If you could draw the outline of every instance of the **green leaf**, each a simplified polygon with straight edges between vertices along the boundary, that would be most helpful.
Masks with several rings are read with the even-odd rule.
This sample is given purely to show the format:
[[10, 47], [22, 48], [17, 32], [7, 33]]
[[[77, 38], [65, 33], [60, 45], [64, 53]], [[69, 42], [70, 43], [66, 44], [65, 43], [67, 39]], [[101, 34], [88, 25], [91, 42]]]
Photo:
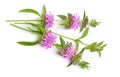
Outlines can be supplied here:
[[104, 41], [102, 41], [98, 43], [97, 46], [98, 47], [102, 45]]
[[72, 14], [70, 13], [68, 13], [68, 17], [67, 24], [65, 27], [65, 28], [69, 28], [70, 27], [71, 19]]
[[17, 42], [17, 43], [22, 45], [29, 46], [35, 45], [39, 43], [39, 41], [29, 42], [23, 41], [19, 41], [21, 42]]
[[83, 57], [79, 54], [75, 55], [73, 59], [75, 63], [79, 63], [82, 58]]
[[90, 25], [93, 27], [95, 27], [101, 23], [102, 22], [98, 22], [94, 19], [90, 21]]
[[86, 16], [82, 23], [82, 26], [85, 27], [86, 27], [86, 24], [87, 26], [89, 19], [88, 21], [88, 16]]
[[18, 12], [20, 12], [31, 13], [35, 14], [39, 16], [40, 16], [39, 12], [35, 11], [37, 10], [31, 9], [23, 9]]
[[39, 31], [31, 29], [30, 27], [27, 27], [29, 31], [30, 30], [32, 32], [41, 33]]
[[69, 27], [69, 22], [67, 21], [65, 21], [61, 24], [59, 25], [66, 26], [64, 27], [68, 29]]
[[44, 23], [39, 23], [38, 25], [38, 29], [42, 34], [46, 33], [46, 30], [43, 24]]
[[38, 27], [38, 24], [30, 23], [28, 23], [35, 27]]
[[86, 28], [81, 37], [80, 38], [80, 39], [86, 37], [89, 31], [89, 28]]
[[55, 44], [54, 46], [59, 50], [61, 51], [62, 50], [62, 46], [59, 44]]
[[82, 32], [83, 28], [85, 28], [87, 25], [89, 20], [88, 19], [88, 15], [87, 18], [86, 16], [84, 20], [82, 20], [82, 27], [80, 28], [80, 32]]
[[97, 49], [99, 56], [100, 58], [101, 56], [101, 52], [104, 48], [104, 46], [105, 48], [107, 44], [105, 44], [103, 45], [98, 47]]
[[65, 26], [69, 24], [67, 23], [69, 22], [65, 21], [60, 24], [61, 26]]
[[65, 42], [63, 38], [61, 37], [60, 36], [60, 40], [62, 48], [64, 48], [65, 44]]
[[63, 20], [66, 20], [68, 18], [64, 15], [56, 15]]
[[27, 23], [30, 24], [32, 26], [36, 27], [37, 29], [38, 30], [34, 30], [28, 27], [29, 30], [34, 32], [38, 32], [38, 33], [42, 34], [46, 32], [45, 28], [42, 23], [34, 24], [36, 23]]
[[86, 16], [86, 13], [84, 9], [83, 20]]
[[62, 19], [66, 19], [64, 18], [68, 19], [66, 20], [61, 24], [59, 25], [65, 26], [66, 30], [67, 28], [68, 30], [71, 19], [71, 15], [73, 14], [68, 13], [68, 17], [67, 17], [63, 15], [57, 15]]
[[72, 65], [73, 63], [73, 61], [72, 61], [66, 66], [68, 67]]
[[88, 62], [84, 61], [83, 60], [80, 64], [81, 68], [85, 68], [89, 69], [90, 67]]
[[84, 13], [82, 21], [82, 25], [80, 29], [80, 31], [81, 33], [83, 29], [86, 28], [87, 25], [89, 20], [88, 17], [87, 15], [86, 17], [86, 12], [84, 10]]
[[83, 49], [76, 55], [82, 55], [83, 51], [84, 53], [85, 48], [81, 48]]
[[91, 44], [84, 48], [87, 49], [88, 49], [92, 52], [96, 51], [97, 42], [95, 42]]
[[101, 51], [108, 45], [106, 44], [105, 44], [100, 47], [99, 48], [100, 52]]
[[44, 4], [43, 9], [43, 14], [46, 14], [46, 8]]
[[71, 13], [68, 13], [68, 20], [70, 20], [72, 15]]

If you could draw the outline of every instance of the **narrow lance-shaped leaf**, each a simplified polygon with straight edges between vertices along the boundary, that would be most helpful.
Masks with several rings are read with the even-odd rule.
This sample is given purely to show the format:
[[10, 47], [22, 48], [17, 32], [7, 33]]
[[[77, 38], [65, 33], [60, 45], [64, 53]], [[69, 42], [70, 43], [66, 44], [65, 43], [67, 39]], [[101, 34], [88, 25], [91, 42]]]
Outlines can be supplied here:
[[54, 45], [60, 52], [62, 50], [62, 46], [60, 44], [56, 44]]
[[84, 48], [89, 50], [91, 50], [89, 51], [94, 52], [96, 50], [97, 42], [95, 42], [91, 44]]
[[38, 27], [38, 29], [42, 34], [46, 33], [47, 30], [45, 28], [42, 22], [40, 24], [39, 22], [37, 29]]
[[88, 21], [88, 16], [86, 16], [82, 21], [82, 28], [81, 26], [80, 33], [83, 29], [84, 28], [87, 26], [89, 19]]
[[39, 34], [39, 31], [34, 30], [29, 27], [26, 27], [32, 32], [38, 32]]
[[64, 26], [66, 27], [64, 28], [68, 28], [69, 24], [69, 22], [67, 21], [65, 21], [59, 25]]
[[84, 13], [82, 21], [82, 26], [80, 27], [80, 31], [81, 33], [83, 29], [87, 26], [89, 20], [87, 15], [86, 17], [86, 14], [84, 10]]
[[31, 13], [35, 14], [39, 16], [40, 16], [39, 12], [35, 11], [37, 10], [31, 9], [23, 9], [18, 12], [20, 12]]
[[84, 14], [82, 22], [82, 26], [85, 27], [86, 27], [86, 24], [87, 26], [89, 19], [88, 21], [88, 16], [86, 16], [86, 13], [84, 9]]
[[79, 39], [81, 39], [87, 36], [88, 32], [89, 32], [89, 28], [86, 28], [82, 35]]
[[[85, 20], [86, 14], [85, 9], [84, 12], [82, 22], [83, 23], [84, 18]], [[81, 33], [84, 27], [83, 26], [83, 25], [80, 27], [80, 31]]]
[[66, 20], [68, 18], [64, 15], [56, 15], [63, 20]]
[[45, 29], [44, 27], [43, 27], [41, 23], [36, 24], [34, 23], [27, 23], [30, 25], [36, 28], [36, 30], [30, 29], [32, 28], [27, 27], [30, 31], [35, 32], [42, 34], [47, 31]]
[[99, 48], [99, 49], [101, 52], [104, 48], [105, 46], [106, 48], [107, 44], [105, 44], [100, 47]]
[[16, 42], [22, 45], [29, 46], [35, 45], [39, 43], [39, 41], [29, 42], [23, 41], [19, 41], [21, 42]]
[[71, 20], [71, 15], [73, 14], [69, 13], [68, 14], [68, 18], [66, 22], [67, 22], [67, 25], [65, 25], [65, 28], [69, 28]]
[[43, 9], [43, 14], [46, 14], [46, 6], [44, 4]]
[[102, 41], [98, 43], [97, 46], [98, 47], [102, 45], [103, 43], [103, 41]]
[[83, 20], [86, 16], [86, 13], [84, 9]]
[[64, 48], [65, 44], [65, 42], [63, 38], [61, 37], [60, 36], [60, 40], [62, 48]]
[[35, 27], [39, 26], [37, 25], [39, 24], [31, 23], [25, 23], [30, 25], [32, 26]]
[[73, 61], [72, 61], [66, 66], [68, 67], [72, 65], [73, 63]]
[[78, 56], [82, 55], [83, 51], [84, 53], [85, 48], [82, 48], [80, 52], [77, 54]]
[[25, 41], [20, 41], [16, 43], [23, 45], [28, 46], [30, 46], [35, 45], [41, 42], [42, 40], [43, 35], [39, 34], [38, 35], [38, 39], [35, 41], [31, 42]]
[[[101, 52], [107, 44], [105, 44], [103, 45], [98, 47], [97, 52], [98, 50], [99, 57], [101, 57]], [[102, 43], [102, 42], [101, 41], [101, 43]]]

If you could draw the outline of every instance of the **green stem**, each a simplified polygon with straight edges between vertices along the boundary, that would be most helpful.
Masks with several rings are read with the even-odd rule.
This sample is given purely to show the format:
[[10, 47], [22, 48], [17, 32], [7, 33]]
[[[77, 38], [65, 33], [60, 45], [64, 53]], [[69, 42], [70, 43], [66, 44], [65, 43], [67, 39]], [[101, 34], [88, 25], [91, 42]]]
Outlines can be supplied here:
[[70, 40], [75, 41], [75, 39], [65, 36], [62, 35], [54, 32], [51, 32], [54, 34], [65, 38]]
[[19, 22], [17, 21], [21, 22], [25, 22], [23, 21], [28, 22], [34, 21], [32, 22], [40, 21], [42, 20], [6, 20], [6, 22]]
[[79, 43], [76, 39], [75, 44], [76, 42], [76, 48], [74, 49], [78, 50], [79, 48]]
[[[11, 22], [18, 23], [22, 22], [22, 23], [35, 22], [44, 21], [42, 20], [6, 20], [6, 22]], [[56, 21], [64, 21], [62, 20], [53, 20]]]
[[80, 40], [78, 40], [78, 42], [84, 45], [89, 45], [85, 43]]

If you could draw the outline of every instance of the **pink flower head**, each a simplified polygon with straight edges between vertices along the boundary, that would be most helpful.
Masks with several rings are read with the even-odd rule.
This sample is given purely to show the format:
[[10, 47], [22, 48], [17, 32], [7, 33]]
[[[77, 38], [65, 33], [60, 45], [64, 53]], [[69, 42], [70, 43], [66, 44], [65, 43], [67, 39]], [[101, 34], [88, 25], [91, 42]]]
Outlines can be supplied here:
[[53, 27], [51, 26], [55, 23], [53, 23], [54, 19], [53, 15], [51, 13], [49, 14], [45, 14], [45, 20], [44, 24], [45, 22], [45, 27], [48, 28]]
[[73, 45], [71, 43], [69, 44], [61, 51], [61, 55], [65, 58], [66, 58], [70, 60], [74, 59], [73, 58], [76, 53], [77, 52], [73, 49]]
[[70, 28], [76, 30], [80, 25], [80, 15], [79, 17], [76, 13], [75, 15], [71, 15]]
[[56, 41], [56, 39], [57, 37], [49, 31], [50, 32], [47, 32], [43, 38], [42, 43], [41, 41], [42, 46], [46, 46], [47, 48], [51, 48]]

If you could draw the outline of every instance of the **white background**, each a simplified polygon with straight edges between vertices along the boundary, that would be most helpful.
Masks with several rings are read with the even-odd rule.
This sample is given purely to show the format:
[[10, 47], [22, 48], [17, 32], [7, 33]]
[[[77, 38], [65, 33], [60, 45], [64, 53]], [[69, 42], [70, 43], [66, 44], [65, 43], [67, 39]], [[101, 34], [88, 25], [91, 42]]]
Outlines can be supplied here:
[[[0, 0], [0, 77], [52, 77], [120, 77], [120, 73], [119, 75], [120, 69], [120, 39], [120, 22], [119, 24], [120, 18], [120, 4], [119, 0]], [[30, 14], [18, 13], [19, 10], [26, 8], [32, 8], [37, 10], [41, 12], [41, 7], [45, 4], [49, 13], [50, 10], [54, 15], [61, 14], [67, 14], [68, 12], [72, 13], [76, 13], [80, 15], [82, 19], [82, 15], [85, 8], [86, 12], [90, 19], [94, 18], [102, 22], [101, 25], [95, 28], [91, 28], [89, 34], [83, 41], [87, 43], [91, 43], [95, 41], [101, 42], [100, 41], [104, 40], [104, 42], [108, 44], [107, 46], [102, 53], [102, 58], [98, 57], [97, 53], [91, 53], [86, 51], [84, 55], [85, 60], [89, 61], [91, 67], [89, 71], [87, 70], [82, 69], [77, 66], [72, 66], [68, 68], [66, 68], [67, 63], [68, 64], [67, 60], [62, 57], [57, 55], [56, 53], [57, 51], [54, 47], [50, 49], [47, 49], [38, 45], [33, 46], [29, 47], [20, 45], [15, 42], [20, 41], [24, 41], [24, 40], [28, 41], [32, 41], [36, 39], [36, 36], [27, 32], [20, 30], [17, 29], [9, 25], [9, 23], [5, 22], [8, 19], [37, 19], [38, 17], [34, 15]], [[58, 30], [58, 26], [59, 25], [55, 24], [53, 30], [54, 28], [54, 31], [71, 37], [75, 37], [80, 36], [80, 34], [73, 30], [65, 30], [61, 27], [60, 26]], [[54, 19], [58, 19], [56, 15]]]

